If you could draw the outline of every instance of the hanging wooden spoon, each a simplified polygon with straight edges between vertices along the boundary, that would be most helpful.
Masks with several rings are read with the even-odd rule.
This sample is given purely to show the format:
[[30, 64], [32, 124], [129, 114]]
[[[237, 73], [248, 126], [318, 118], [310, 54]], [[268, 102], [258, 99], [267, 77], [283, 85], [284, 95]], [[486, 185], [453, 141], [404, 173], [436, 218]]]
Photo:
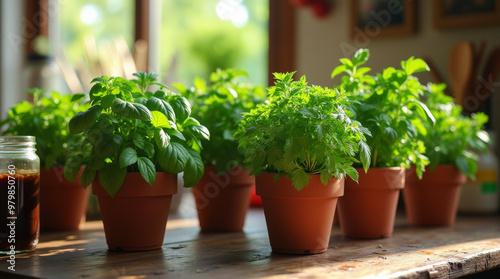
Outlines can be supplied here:
[[473, 70], [474, 58], [474, 52], [471, 43], [467, 42], [455, 44], [451, 50], [449, 58], [449, 65], [450, 79], [454, 92], [455, 101], [458, 105], [462, 105], [463, 103], [470, 80], [471, 75]]
[[491, 52], [488, 58], [485, 66], [482, 73], [480, 83], [481, 87], [478, 94], [479, 104], [480, 106], [484, 102], [495, 89], [495, 83], [500, 76], [500, 47], [495, 47]]

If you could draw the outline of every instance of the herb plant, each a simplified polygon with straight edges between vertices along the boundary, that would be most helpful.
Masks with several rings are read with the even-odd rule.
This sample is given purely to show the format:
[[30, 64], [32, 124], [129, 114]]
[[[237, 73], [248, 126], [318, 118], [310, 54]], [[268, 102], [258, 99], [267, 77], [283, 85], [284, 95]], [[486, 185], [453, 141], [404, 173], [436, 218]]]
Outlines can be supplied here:
[[368, 130], [361, 126], [359, 122], [350, 119], [350, 112], [345, 109], [348, 93], [343, 90], [336, 90], [314, 86], [308, 86], [304, 75], [299, 81], [293, 81], [293, 73], [275, 73], [276, 84], [268, 90], [268, 101], [245, 114], [239, 125], [235, 135], [238, 139], [245, 156], [244, 165], [250, 169], [252, 174], [258, 175], [264, 172], [277, 172], [276, 178], [285, 175], [291, 180], [296, 190], [301, 190], [307, 185], [312, 174], [320, 174], [321, 182], [326, 185], [333, 176], [340, 178], [346, 174], [357, 181], [358, 173], [351, 164], [359, 162], [354, 155], [359, 151], [361, 162], [367, 169], [370, 161], [370, 151], [365, 141], [365, 136], [370, 134]]
[[263, 86], [255, 86], [249, 83], [241, 81], [241, 77], [248, 75], [245, 71], [231, 69], [223, 70], [218, 69], [217, 71], [212, 73], [210, 77], [210, 84], [201, 79], [196, 79], [194, 83], [194, 87], [187, 89], [181, 85], [176, 85], [182, 95], [190, 101], [194, 108], [192, 113], [194, 117], [203, 123], [210, 130], [211, 136], [211, 140], [203, 143], [204, 148], [201, 152], [201, 156], [205, 165], [213, 165], [220, 171], [226, 171], [231, 165], [242, 165], [244, 157], [238, 150], [238, 142], [234, 139], [233, 135], [237, 127], [237, 123], [242, 119], [242, 113], [247, 112], [254, 108], [258, 103], [262, 103], [265, 97], [265, 91]]
[[488, 116], [482, 113], [473, 114], [469, 117], [462, 115], [462, 108], [453, 102], [453, 98], [444, 94], [445, 84], [429, 84], [425, 93], [426, 104], [436, 119], [435, 125], [431, 126], [426, 122], [427, 134], [423, 134], [419, 133], [419, 138], [424, 142], [426, 149], [426, 154], [430, 160], [430, 167], [432, 171], [437, 165], [447, 164], [456, 165], [462, 173], [473, 179], [477, 169], [477, 163], [478, 157], [475, 152], [481, 151], [485, 152], [488, 150], [489, 136], [482, 128], [488, 120]]
[[81, 136], [70, 134], [68, 128], [68, 122], [75, 114], [89, 107], [81, 104], [84, 94], [64, 95], [53, 91], [50, 96], [42, 97], [42, 90], [36, 88], [29, 91], [33, 96], [33, 104], [27, 101], [23, 101], [15, 105], [9, 110], [7, 118], [0, 122], [0, 128], [7, 127], [2, 134], [7, 135], [25, 136], [30, 135], [36, 137], [36, 152], [40, 158], [41, 164], [48, 169], [54, 165], [64, 165], [73, 147], [81, 143], [83, 139]]
[[424, 170], [429, 161], [425, 154], [425, 147], [422, 141], [418, 139], [418, 134], [426, 135], [427, 131], [426, 127], [431, 127], [435, 121], [434, 117], [427, 107], [420, 99], [424, 92], [424, 87], [413, 74], [429, 70], [427, 64], [421, 59], [410, 58], [401, 62], [401, 70], [390, 67], [384, 69], [382, 73], [372, 76], [367, 74], [371, 69], [363, 66], [369, 58], [369, 49], [359, 49], [350, 60], [346, 58], [339, 59], [342, 65], [335, 68], [332, 73], [331, 78], [343, 73], [341, 85], [338, 87], [353, 93], [350, 107], [354, 113], [354, 118], [370, 130], [373, 136], [367, 139], [372, 155], [371, 167], [389, 167], [402, 166], [408, 169], [413, 163], [416, 167], [417, 173], [421, 179]]
[[[209, 131], [191, 116], [191, 105], [184, 97], [174, 94], [164, 85], [156, 81], [158, 74], [134, 73], [137, 79], [129, 80], [119, 77], [97, 77], [91, 83], [95, 83], [89, 93], [91, 105], [89, 109], [74, 116], [69, 123], [70, 132], [74, 134], [84, 133], [85, 141], [67, 162], [65, 174], [68, 179], [73, 180], [83, 161], [89, 161], [81, 177], [83, 186], [89, 185], [98, 173], [100, 182], [112, 198], [123, 184], [127, 172], [139, 172], [149, 185], [153, 185], [157, 172], [162, 171], [174, 174], [184, 171], [184, 187], [190, 187], [196, 184], [203, 174], [203, 165], [199, 153], [201, 149], [201, 139], [209, 139]], [[161, 88], [154, 92], [148, 91], [150, 84]]]

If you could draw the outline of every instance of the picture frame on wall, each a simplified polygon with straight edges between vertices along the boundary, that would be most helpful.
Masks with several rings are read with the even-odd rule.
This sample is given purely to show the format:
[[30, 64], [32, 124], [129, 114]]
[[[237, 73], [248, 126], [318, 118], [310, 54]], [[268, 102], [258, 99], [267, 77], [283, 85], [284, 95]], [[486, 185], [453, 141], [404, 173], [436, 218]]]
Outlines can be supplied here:
[[500, 25], [500, 0], [433, 0], [433, 8], [434, 26], [438, 29], [448, 29], [484, 26]]
[[416, 33], [416, 0], [350, 0], [350, 6], [351, 20], [350, 29], [352, 38], [361, 35], [367, 36], [371, 38], [385, 37], [402, 36], [411, 35]]

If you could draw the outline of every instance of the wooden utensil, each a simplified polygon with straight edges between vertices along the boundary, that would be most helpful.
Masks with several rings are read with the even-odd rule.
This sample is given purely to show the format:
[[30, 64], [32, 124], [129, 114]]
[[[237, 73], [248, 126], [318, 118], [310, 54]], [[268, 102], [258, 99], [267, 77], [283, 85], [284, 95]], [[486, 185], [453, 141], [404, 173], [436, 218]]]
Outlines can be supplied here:
[[469, 83], [473, 68], [474, 60], [474, 53], [472, 45], [470, 42], [464, 42], [456, 44], [452, 47], [449, 58], [449, 65], [450, 79], [454, 92], [455, 101], [458, 105], [462, 105], [464, 100]]
[[492, 50], [487, 60], [486, 64], [480, 77], [479, 76], [479, 81], [481, 88], [479, 92], [478, 98], [481, 103], [485, 101], [489, 96], [493, 92], [495, 83], [498, 79], [500, 75], [500, 47], [496, 47], [496, 48]]
[[468, 95], [473, 97], [479, 92], [478, 83], [479, 68], [480, 68], [481, 61], [484, 55], [484, 52], [486, 47], [486, 43], [483, 39], [479, 45], [478, 49], [474, 54], [474, 58], [472, 71], [470, 77], [469, 84], [464, 98], [464, 102], [463, 106], [466, 106], [465, 101], [466, 103], [468, 99]]

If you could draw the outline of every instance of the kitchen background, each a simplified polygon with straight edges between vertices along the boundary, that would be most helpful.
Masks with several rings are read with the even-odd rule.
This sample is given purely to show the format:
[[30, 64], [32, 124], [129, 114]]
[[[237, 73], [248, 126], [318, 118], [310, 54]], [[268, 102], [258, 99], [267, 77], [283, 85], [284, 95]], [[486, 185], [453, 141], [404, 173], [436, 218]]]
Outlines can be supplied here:
[[[355, 50], [362, 47], [371, 49], [371, 57], [368, 64], [375, 72], [392, 65], [399, 65], [400, 61], [412, 56], [430, 59], [450, 88], [449, 67], [449, 55], [453, 46], [462, 41], [471, 41], [476, 49], [484, 40], [485, 48], [481, 69], [486, 65], [486, 58], [494, 48], [500, 46], [500, 13], [500, 1], [494, 0], [469, 1], [406, 1], [408, 7], [412, 7], [412, 14], [394, 13], [393, 20], [415, 16], [415, 25], [406, 30], [392, 31], [384, 27], [384, 10], [380, 11], [379, 17], [364, 19], [360, 16], [370, 3], [383, 1], [357, 1], [325, 0], [330, 9], [312, 11], [310, 7], [301, 7], [302, 0], [271, 0], [294, 8], [273, 10], [269, 15], [269, 1], [260, 0], [188, 1], [192, 4], [179, 4], [180, 1], [150, 0], [149, 52], [148, 69], [162, 74], [167, 83], [178, 81], [187, 82], [192, 81], [194, 76], [201, 76], [211, 69], [210, 63], [241, 68], [249, 71], [252, 81], [263, 84], [267, 83], [268, 43], [267, 23], [275, 18], [282, 18], [286, 12], [293, 11], [294, 15], [286, 18], [294, 21], [293, 32], [287, 38], [293, 38], [294, 46], [284, 45], [295, 54], [289, 58], [298, 75], [307, 75], [309, 83], [321, 85], [332, 85], [339, 81], [330, 79], [331, 70], [338, 64], [338, 59], [351, 56]], [[112, 49], [110, 41], [103, 43], [99, 41], [101, 37], [123, 38], [129, 49], [133, 49], [134, 0], [83, 1], [47, 0], [50, 8], [49, 25], [50, 43], [44, 45], [49, 53], [54, 54], [64, 50], [66, 60], [78, 71], [78, 63], [88, 55], [84, 50], [85, 43], [89, 44], [89, 34], [97, 40], [99, 52], [106, 48]], [[31, 34], [24, 29], [27, 23], [25, 12], [26, 5], [32, 5], [35, 1], [2, 0], [0, 5], [1, 19], [1, 30], [0, 115], [4, 116], [9, 106], [26, 97], [23, 91], [26, 81], [23, 76], [26, 65], [25, 53], [23, 43]], [[451, 28], [440, 26], [435, 20], [436, 2], [447, 4], [454, 3], [487, 4], [496, 12], [493, 19], [479, 18], [453, 23]], [[498, 90], [490, 90], [491, 121], [495, 131], [500, 131], [500, 100]], [[211, 45], [221, 41], [227, 42], [216, 47], [225, 51], [215, 62], [203, 57], [205, 49], [196, 46]], [[224, 14], [221, 4], [245, 7], [239, 14]], [[353, 25], [357, 14], [359, 22], [372, 23], [370, 32], [362, 32]], [[420, 74], [421, 81], [434, 81], [430, 73]], [[270, 53], [286, 53], [286, 49], [270, 49]], [[92, 5], [105, 8], [101, 10], [92, 10]], [[284, 34], [270, 33], [276, 38]], [[64, 82], [56, 86], [64, 88]], [[183, 55], [187, 52], [191, 53], [189, 57]], [[359, 14], [351, 13], [354, 8]], [[229, 55], [237, 53], [236, 58]]]

